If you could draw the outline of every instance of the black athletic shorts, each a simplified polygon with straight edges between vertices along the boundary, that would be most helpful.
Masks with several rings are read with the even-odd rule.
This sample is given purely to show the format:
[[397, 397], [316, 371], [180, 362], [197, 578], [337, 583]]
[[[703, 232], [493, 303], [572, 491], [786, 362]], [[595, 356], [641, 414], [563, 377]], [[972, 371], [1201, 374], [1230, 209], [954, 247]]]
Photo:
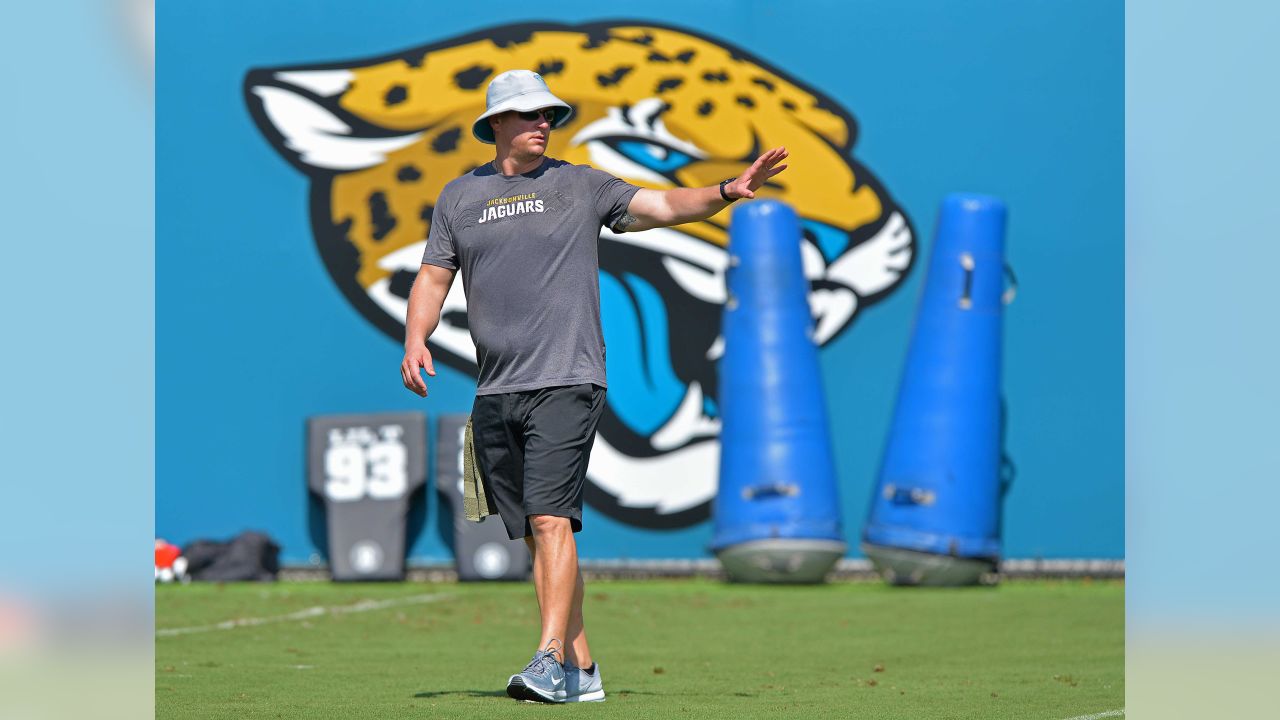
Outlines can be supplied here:
[[528, 519], [529, 515], [549, 515], [570, 518], [573, 532], [580, 532], [585, 477], [596, 429], [604, 408], [606, 389], [592, 384], [581, 384], [475, 397], [472, 415], [473, 435], [477, 462], [482, 473], [487, 494], [493, 498], [511, 540], [532, 535]]

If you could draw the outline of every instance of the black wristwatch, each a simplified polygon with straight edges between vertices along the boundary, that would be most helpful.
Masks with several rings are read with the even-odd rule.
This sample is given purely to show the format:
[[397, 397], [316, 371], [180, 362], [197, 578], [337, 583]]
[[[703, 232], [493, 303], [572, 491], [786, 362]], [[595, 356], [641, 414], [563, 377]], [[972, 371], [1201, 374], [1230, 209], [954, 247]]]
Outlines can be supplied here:
[[737, 179], [736, 177], [732, 177], [720, 182], [719, 187], [719, 193], [726, 203], [731, 203], [740, 198], [730, 198], [725, 191], [725, 186], [729, 183]]

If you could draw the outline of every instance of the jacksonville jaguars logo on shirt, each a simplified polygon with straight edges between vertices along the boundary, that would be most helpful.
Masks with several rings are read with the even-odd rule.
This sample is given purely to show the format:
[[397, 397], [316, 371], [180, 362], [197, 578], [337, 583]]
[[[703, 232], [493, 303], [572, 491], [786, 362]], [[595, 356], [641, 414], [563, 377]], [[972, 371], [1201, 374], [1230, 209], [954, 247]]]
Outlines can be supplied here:
[[545, 205], [543, 200], [538, 198], [536, 193], [528, 193], [515, 196], [491, 199], [481, 210], [478, 222], [482, 224], [488, 222], [508, 218], [527, 213], [541, 213], [545, 211]]

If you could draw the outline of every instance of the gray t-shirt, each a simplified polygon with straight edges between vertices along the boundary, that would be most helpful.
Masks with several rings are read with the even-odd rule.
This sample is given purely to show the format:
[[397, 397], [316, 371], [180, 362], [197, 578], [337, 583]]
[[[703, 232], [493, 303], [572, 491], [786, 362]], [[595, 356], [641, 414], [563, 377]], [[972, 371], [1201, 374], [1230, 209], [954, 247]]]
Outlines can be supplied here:
[[606, 386], [604, 337], [601, 326], [597, 247], [600, 227], [613, 225], [624, 214], [637, 187], [598, 170], [548, 158], [531, 173], [506, 177], [487, 164], [449, 183], [441, 193], [433, 213], [423, 263], [461, 271], [470, 332], [477, 349], [478, 396], [589, 382]]

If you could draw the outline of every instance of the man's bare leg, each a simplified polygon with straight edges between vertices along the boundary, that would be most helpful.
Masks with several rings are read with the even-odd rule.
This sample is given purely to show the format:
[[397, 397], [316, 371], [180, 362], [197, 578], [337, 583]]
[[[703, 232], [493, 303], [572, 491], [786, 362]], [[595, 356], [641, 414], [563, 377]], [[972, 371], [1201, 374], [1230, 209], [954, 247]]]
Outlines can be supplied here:
[[528, 517], [534, 535], [525, 539], [532, 557], [535, 590], [540, 608], [542, 624], [542, 635], [539, 647], [545, 648], [553, 639], [562, 643], [561, 661], [567, 661], [579, 667], [591, 667], [592, 661], [586, 638], [582, 615], [584, 586], [578, 565], [576, 546], [570, 519], [556, 516], [537, 515]]
[[584, 593], [584, 582], [579, 568], [576, 574], [575, 589], [567, 631], [567, 650], [568, 662], [579, 668], [590, 669], [593, 663], [587, 641], [582, 612]]

